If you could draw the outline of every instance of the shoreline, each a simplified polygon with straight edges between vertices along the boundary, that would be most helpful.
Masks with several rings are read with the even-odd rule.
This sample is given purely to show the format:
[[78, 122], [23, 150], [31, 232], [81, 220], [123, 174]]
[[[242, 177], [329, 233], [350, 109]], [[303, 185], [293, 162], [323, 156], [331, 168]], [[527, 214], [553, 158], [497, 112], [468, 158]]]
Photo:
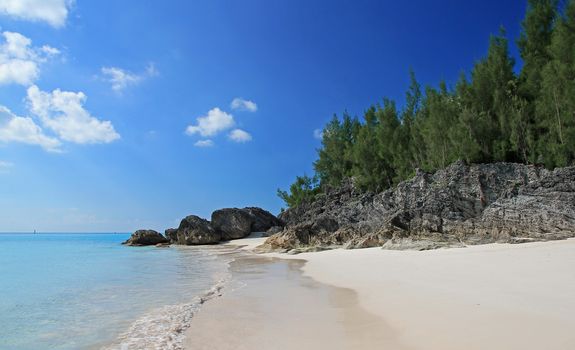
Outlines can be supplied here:
[[232, 280], [227, 284], [223, 295], [203, 306], [194, 317], [185, 333], [185, 349], [201, 350], [208, 349], [230, 350], [235, 349], [298, 349], [302, 350], [327, 349], [378, 349], [385, 348], [404, 349], [396, 340], [396, 334], [380, 318], [359, 306], [357, 293], [351, 289], [336, 287], [321, 283], [303, 274], [302, 267], [306, 262], [300, 259], [285, 259], [248, 254], [237, 258], [231, 265]]
[[[375, 338], [376, 330], [380, 328], [385, 335], [378, 343], [386, 343], [386, 349], [560, 349], [575, 348], [575, 336], [571, 334], [575, 323], [575, 255], [575, 238], [567, 240], [518, 244], [493, 244], [425, 251], [394, 251], [372, 248], [357, 250], [334, 250], [294, 255], [280, 254], [252, 254], [262, 259], [277, 258], [286, 261], [305, 260], [300, 267], [302, 275], [327, 288], [332, 287], [346, 290], [357, 297], [356, 303], [344, 303], [343, 310], [356, 308], [371, 316], [378, 325], [367, 333]], [[233, 290], [203, 306], [186, 333], [187, 339], [203, 321], [202, 315], [209, 315], [211, 309], [216, 309]], [[250, 251], [266, 238], [252, 237], [224, 244], [241, 246], [241, 250]], [[287, 334], [293, 325], [288, 317], [279, 322]], [[263, 314], [250, 321], [258, 323], [275, 322]], [[276, 344], [277, 349], [301, 348], [301, 344]], [[353, 338], [365, 331], [366, 327], [358, 327], [347, 335]], [[224, 320], [219, 326], [233, 332], [234, 324]], [[376, 344], [365, 344], [362, 349], [376, 349]], [[238, 337], [234, 346], [241, 345], [245, 339]], [[212, 349], [226, 349], [225, 341], [221, 346]], [[261, 299], [261, 305], [274, 301]], [[316, 336], [322, 338], [319, 327]], [[192, 348], [186, 340], [186, 350]], [[318, 327], [312, 322], [308, 327]], [[252, 283], [259, 283], [256, 278]]]

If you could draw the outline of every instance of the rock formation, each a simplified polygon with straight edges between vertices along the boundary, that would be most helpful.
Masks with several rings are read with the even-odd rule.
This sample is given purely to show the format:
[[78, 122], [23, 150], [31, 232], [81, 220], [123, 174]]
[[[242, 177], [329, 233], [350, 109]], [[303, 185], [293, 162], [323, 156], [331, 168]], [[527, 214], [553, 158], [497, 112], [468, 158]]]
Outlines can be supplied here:
[[241, 209], [233, 208], [225, 208], [213, 212], [211, 216], [211, 222], [215, 230], [221, 233], [222, 239], [227, 240], [238, 239], [247, 236], [252, 232], [251, 229], [253, 221], [252, 217], [248, 212]]
[[[169, 242], [173, 244], [186, 245], [197, 245], [214, 244], [223, 240], [227, 240], [243, 238], [254, 232], [265, 232], [273, 227], [276, 231], [280, 231], [284, 223], [272, 214], [260, 208], [254, 207], [242, 208], [244, 209], [232, 208], [228, 208], [217, 210], [212, 213], [211, 222], [197, 216], [193, 215], [188, 216], [182, 220], [178, 228], [172, 228], [165, 230], [165, 237], [155, 231], [149, 230], [144, 230], [136, 231], [125, 243], [131, 245], [152, 245]], [[148, 238], [144, 239], [143, 237], [161, 237], [164, 241]], [[149, 233], [143, 236], [142, 232], [153, 232], [156, 234]]]
[[252, 218], [251, 232], [265, 232], [274, 227], [283, 227], [283, 222], [274, 215], [267, 211], [257, 207], [248, 207], [241, 210], [250, 214]]
[[263, 251], [313, 250], [337, 247], [356, 248], [381, 246], [388, 249], [431, 249], [443, 247], [498, 242], [519, 243], [528, 241], [561, 239], [575, 236], [575, 166], [550, 171], [540, 167], [507, 163], [499, 163], [468, 166], [462, 162], [457, 162], [447, 168], [433, 174], [419, 171], [413, 179], [401, 183], [396, 187], [380, 193], [366, 193], [358, 191], [351, 181], [337, 188], [333, 188], [320, 195], [314, 201], [286, 211], [279, 216], [286, 224], [284, 229], [268, 238], [263, 247]]
[[162, 244], [167, 243], [170, 241], [159, 233], [153, 230], [139, 230], [134, 232], [130, 238], [121, 244], [132, 246], [144, 246]]
[[169, 230], [169, 237], [172, 243], [183, 245], [201, 245], [218, 243], [222, 239], [222, 234], [213, 227], [209, 221], [194, 215], [190, 215], [183, 219], [182, 220], [177, 230]]

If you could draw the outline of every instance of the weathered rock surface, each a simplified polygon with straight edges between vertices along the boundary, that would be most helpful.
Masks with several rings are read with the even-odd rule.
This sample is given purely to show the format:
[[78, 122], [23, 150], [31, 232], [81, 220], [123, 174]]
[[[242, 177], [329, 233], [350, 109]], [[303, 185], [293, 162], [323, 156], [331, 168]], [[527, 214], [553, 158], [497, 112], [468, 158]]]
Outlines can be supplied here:
[[221, 233], [214, 229], [210, 222], [195, 215], [190, 215], [182, 220], [177, 230], [169, 229], [166, 233], [172, 242], [172, 243], [184, 245], [195, 245], [214, 244], [219, 242], [222, 238]]
[[461, 162], [457, 162], [447, 168], [432, 174], [419, 171], [413, 179], [401, 183], [396, 187], [381, 193], [361, 193], [350, 182], [338, 188], [330, 189], [311, 202], [286, 211], [279, 216], [287, 224], [284, 229], [268, 238], [262, 249], [267, 250], [315, 250], [335, 247], [360, 248], [381, 246], [387, 249], [433, 249], [442, 247], [499, 242], [518, 243], [539, 240], [557, 240], [575, 236], [575, 167], [562, 168], [550, 171], [540, 167], [507, 163], [484, 164], [468, 166]]
[[211, 223], [215, 230], [219, 232], [224, 240], [238, 239], [245, 237], [250, 234], [253, 221], [253, 217], [245, 210], [234, 208], [226, 208], [214, 211], [211, 216]]
[[226, 208], [214, 211], [211, 217], [212, 227], [222, 234], [222, 239], [227, 240], [244, 238], [253, 232], [264, 232], [275, 226], [283, 226], [283, 222], [271, 213], [260, 208], [254, 207], [248, 207], [243, 209], [233, 208]]
[[178, 229], [170, 228], [168, 229], [166, 229], [164, 233], [164, 236], [171, 241], [171, 242], [176, 243], [178, 239], [177, 237], [177, 233]]
[[162, 235], [156, 231], [152, 230], [139, 230], [134, 232], [129, 239], [122, 243], [123, 244], [131, 246], [145, 246], [161, 244], [169, 243], [169, 240]]
[[284, 223], [274, 215], [267, 211], [263, 209], [256, 207], [248, 207], [241, 209], [251, 215], [252, 219], [251, 232], [265, 232], [274, 227], [283, 227]]

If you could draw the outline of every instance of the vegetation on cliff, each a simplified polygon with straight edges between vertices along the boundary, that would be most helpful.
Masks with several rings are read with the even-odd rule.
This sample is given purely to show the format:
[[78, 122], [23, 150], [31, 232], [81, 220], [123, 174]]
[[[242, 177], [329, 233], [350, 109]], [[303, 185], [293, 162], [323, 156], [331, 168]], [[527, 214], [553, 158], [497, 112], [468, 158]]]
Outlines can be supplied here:
[[529, 164], [541, 164], [551, 169], [575, 164], [575, 0], [570, 0], [560, 7], [558, 0], [528, 0], [528, 9], [522, 24], [522, 33], [517, 42], [523, 63], [519, 73], [514, 72], [515, 61], [510, 55], [504, 29], [491, 38], [487, 55], [476, 63], [470, 74], [462, 74], [455, 87], [450, 89], [444, 81], [437, 87], [421, 87], [412, 71], [404, 108], [398, 109], [395, 102], [387, 99], [367, 109], [362, 120], [344, 113], [342, 119], [336, 116], [325, 126], [313, 177], [301, 176], [291, 185], [289, 192], [278, 190], [278, 194], [291, 208], [311, 199], [326, 188], [338, 186], [345, 180], [353, 177], [356, 185], [363, 190], [380, 192], [414, 175], [417, 168], [429, 171], [443, 168], [458, 159], [471, 163], [511, 162]]

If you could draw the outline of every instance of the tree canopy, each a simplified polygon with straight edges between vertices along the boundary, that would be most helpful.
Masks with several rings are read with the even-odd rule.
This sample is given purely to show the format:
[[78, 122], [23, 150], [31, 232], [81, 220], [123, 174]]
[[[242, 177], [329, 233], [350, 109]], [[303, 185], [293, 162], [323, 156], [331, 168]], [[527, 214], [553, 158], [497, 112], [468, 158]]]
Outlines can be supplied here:
[[509, 43], [504, 29], [490, 38], [490, 44], [486, 56], [475, 64], [468, 78], [464, 72], [454, 88], [449, 88], [444, 81], [437, 87], [421, 88], [414, 73], [410, 72], [411, 83], [406, 95], [406, 105], [399, 111], [394, 101], [388, 99], [367, 109], [361, 119], [345, 113], [341, 119], [336, 116], [325, 126], [313, 177], [298, 177], [289, 192], [277, 191], [289, 207], [296, 206], [320, 193], [327, 186], [337, 186], [350, 177], [364, 191], [382, 191], [412, 176], [418, 168], [430, 171], [442, 168], [459, 159], [472, 163], [504, 161], [543, 165], [551, 169], [575, 164], [575, 0], [568, 0], [563, 8], [557, 0], [529, 0], [518, 44], [523, 65], [518, 75], [514, 72], [515, 62], [509, 53]]

